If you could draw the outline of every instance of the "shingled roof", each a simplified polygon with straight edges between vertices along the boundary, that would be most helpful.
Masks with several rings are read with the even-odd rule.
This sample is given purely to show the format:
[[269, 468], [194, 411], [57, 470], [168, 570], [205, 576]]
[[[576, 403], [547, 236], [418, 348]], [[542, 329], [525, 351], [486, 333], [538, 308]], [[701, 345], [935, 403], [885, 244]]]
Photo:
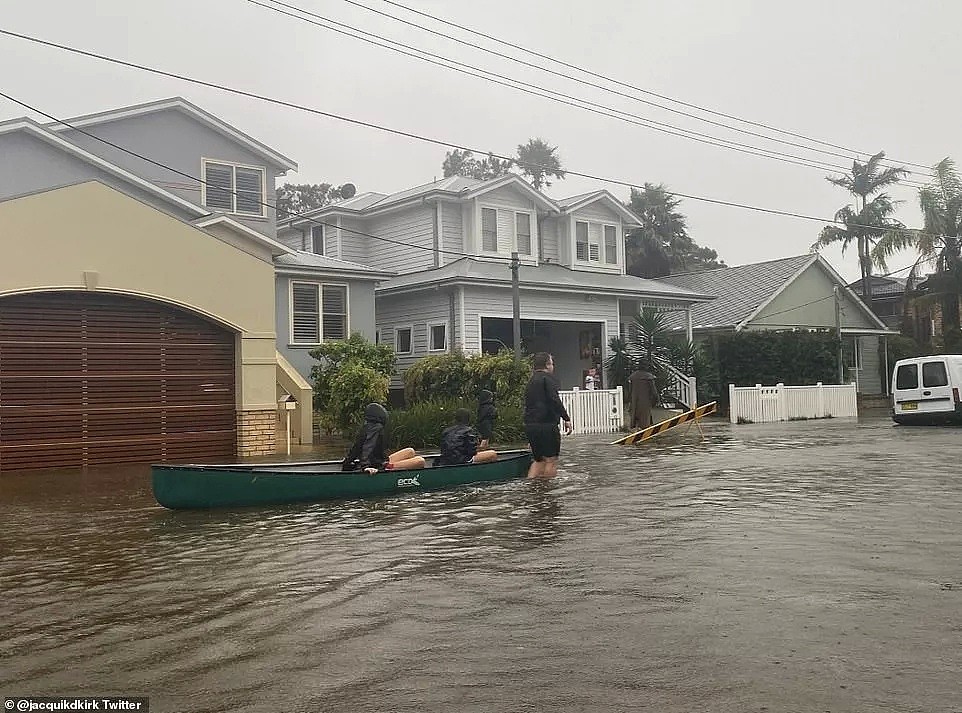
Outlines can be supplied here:
[[[695, 329], [734, 328], [749, 317], [806, 267], [819, 259], [817, 255], [807, 254], [797, 256], [733, 267], [677, 274], [657, 279], [698, 293], [717, 295], [717, 299], [692, 306], [692, 322]], [[681, 313], [666, 314], [666, 322], [670, 329], [684, 329], [685, 317]]]

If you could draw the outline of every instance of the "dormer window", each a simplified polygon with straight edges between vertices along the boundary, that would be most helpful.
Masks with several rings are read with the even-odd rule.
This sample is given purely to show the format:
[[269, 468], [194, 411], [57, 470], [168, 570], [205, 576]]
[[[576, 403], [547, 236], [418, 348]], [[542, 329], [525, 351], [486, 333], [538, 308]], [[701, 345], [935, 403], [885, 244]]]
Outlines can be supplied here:
[[502, 255], [507, 255], [516, 250], [520, 255], [529, 257], [534, 255], [532, 232], [534, 228], [532, 213], [502, 208], [481, 207], [481, 240], [480, 245], [482, 253], [496, 253]]
[[206, 208], [240, 215], [264, 217], [265, 213], [266, 191], [266, 171], [261, 168], [203, 160], [204, 182], [202, 186], [202, 202]]
[[311, 252], [318, 255], [325, 255], [324, 246], [324, 225], [312, 225], [310, 229], [311, 237]]
[[575, 221], [575, 257], [578, 262], [592, 264], [619, 265], [618, 241], [618, 227], [589, 221]]

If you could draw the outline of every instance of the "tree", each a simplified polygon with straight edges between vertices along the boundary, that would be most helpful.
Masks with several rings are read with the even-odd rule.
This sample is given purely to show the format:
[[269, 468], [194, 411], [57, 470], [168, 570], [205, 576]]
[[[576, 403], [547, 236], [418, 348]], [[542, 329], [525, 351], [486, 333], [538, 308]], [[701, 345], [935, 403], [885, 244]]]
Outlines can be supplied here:
[[276, 188], [276, 197], [275, 202], [278, 220], [319, 208], [343, 198], [342, 190], [344, 186], [336, 187], [329, 183], [311, 184], [286, 184]]
[[641, 190], [632, 189], [628, 206], [641, 220], [641, 227], [631, 231], [626, 237], [627, 273], [640, 277], [655, 278], [678, 272], [724, 267], [725, 263], [718, 259], [716, 251], [699, 245], [688, 235], [686, 217], [677, 210], [681, 202], [662, 184], [645, 183]]
[[444, 178], [458, 175], [481, 180], [487, 180], [509, 174], [515, 166], [521, 174], [529, 178], [536, 189], [552, 186], [549, 177], [564, 178], [565, 174], [559, 158], [556, 154], [557, 148], [549, 145], [544, 139], [536, 138], [518, 146], [516, 159], [501, 159], [489, 153], [485, 159], [477, 159], [470, 150], [455, 149], [447, 153], [442, 164]]
[[850, 174], [825, 177], [829, 182], [850, 192], [855, 198], [855, 206], [845, 206], [836, 213], [835, 221], [846, 226], [830, 225], [824, 227], [812, 248], [814, 252], [822, 247], [838, 242], [842, 243], [843, 250], [853, 242], [857, 245], [862, 283], [862, 295], [870, 305], [872, 296], [871, 277], [875, 263], [884, 266], [873, 259], [873, 249], [876, 243], [887, 235], [891, 241], [896, 238], [904, 226], [890, 218], [897, 204], [884, 194], [879, 194], [871, 202], [868, 197], [879, 193], [882, 189], [896, 184], [908, 171], [903, 167], [886, 167], [882, 164], [885, 154], [881, 151], [873, 156], [864, 164], [855, 159]]
[[500, 159], [492, 154], [481, 160], [476, 159], [471, 151], [456, 149], [446, 154], [442, 167], [444, 177], [449, 177], [457, 175], [482, 180], [486, 180], [504, 175], [510, 172], [512, 161], [507, 159]]
[[952, 159], [947, 157], [933, 167], [933, 181], [919, 190], [918, 198], [923, 217], [923, 231], [904, 231], [900, 234], [887, 236], [876, 245], [875, 254], [883, 259], [903, 248], [912, 247], [918, 251], [921, 262], [934, 263], [935, 273], [925, 281], [926, 292], [940, 302], [946, 350], [961, 346], [959, 298], [962, 291], [962, 202], [962, 180]]
[[538, 190], [552, 185], [549, 178], [554, 177], [563, 180], [566, 174], [562, 167], [561, 161], [556, 153], [558, 146], [551, 147], [545, 139], [535, 138], [530, 140], [525, 144], [518, 145], [516, 163], [522, 174], [530, 179], [534, 187]]

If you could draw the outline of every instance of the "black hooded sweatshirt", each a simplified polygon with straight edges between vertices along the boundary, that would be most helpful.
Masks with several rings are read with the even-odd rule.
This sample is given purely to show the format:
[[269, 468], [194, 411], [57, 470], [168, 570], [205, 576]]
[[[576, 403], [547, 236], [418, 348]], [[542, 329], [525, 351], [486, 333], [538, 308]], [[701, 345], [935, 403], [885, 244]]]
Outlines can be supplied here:
[[493, 402], [493, 395], [491, 391], [487, 390], [481, 390], [479, 398], [479, 405], [477, 419], [477, 430], [482, 440], [491, 440], [493, 436], [494, 423], [497, 418], [498, 414]]
[[388, 458], [385, 447], [385, 429], [388, 419], [388, 413], [384, 407], [376, 403], [371, 403], [366, 408], [364, 413], [365, 421], [352, 447], [342, 463], [342, 471], [362, 470], [369, 467], [382, 470]]

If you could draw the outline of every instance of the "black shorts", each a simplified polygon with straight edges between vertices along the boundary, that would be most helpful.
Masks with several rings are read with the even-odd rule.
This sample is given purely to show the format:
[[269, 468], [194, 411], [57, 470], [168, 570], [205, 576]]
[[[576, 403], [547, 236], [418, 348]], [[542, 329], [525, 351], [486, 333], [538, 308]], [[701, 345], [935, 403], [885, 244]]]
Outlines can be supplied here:
[[525, 424], [525, 431], [535, 461], [540, 461], [546, 458], [553, 458], [559, 456], [561, 444], [561, 436], [558, 424]]

